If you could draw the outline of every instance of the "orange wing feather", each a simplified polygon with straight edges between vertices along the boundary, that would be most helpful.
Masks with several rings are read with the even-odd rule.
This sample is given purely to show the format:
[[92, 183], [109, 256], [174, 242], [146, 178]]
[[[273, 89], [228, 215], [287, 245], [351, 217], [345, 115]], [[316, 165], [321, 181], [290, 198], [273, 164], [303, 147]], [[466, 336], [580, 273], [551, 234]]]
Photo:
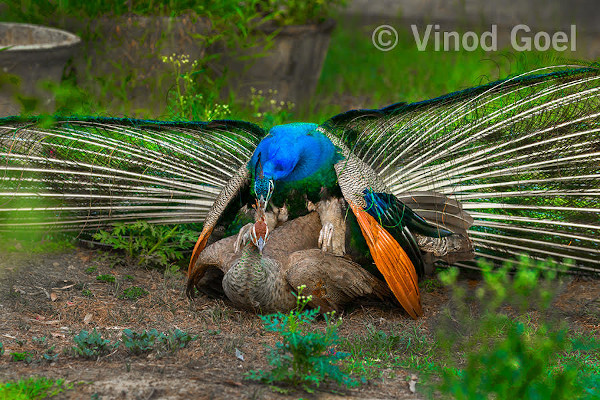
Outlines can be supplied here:
[[196, 243], [189, 263], [187, 276], [190, 278], [194, 267], [194, 265], [199, 256], [202, 251], [206, 246], [208, 240], [212, 232], [212, 227], [204, 227]]
[[402, 306], [412, 318], [416, 319], [423, 314], [420, 297], [417, 274], [413, 264], [407, 254], [394, 238], [369, 214], [360, 207], [350, 202], [350, 205], [358, 221], [376, 265], [379, 270], [383, 275], [390, 288]]

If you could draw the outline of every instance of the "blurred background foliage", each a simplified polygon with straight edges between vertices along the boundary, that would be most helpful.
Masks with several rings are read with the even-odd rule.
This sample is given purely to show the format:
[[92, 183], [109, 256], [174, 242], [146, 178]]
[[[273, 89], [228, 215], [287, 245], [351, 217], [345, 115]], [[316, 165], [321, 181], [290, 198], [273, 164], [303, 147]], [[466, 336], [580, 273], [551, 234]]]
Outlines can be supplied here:
[[[25, 0], [20, 2], [0, 1], [0, 18], [5, 21], [33, 23], [54, 26], [65, 18], [114, 18], [125, 15], [158, 15], [162, 16], [195, 15], [208, 18], [211, 25], [210, 33], [197, 40], [204, 40], [209, 49], [202, 58], [191, 60], [181, 53], [161, 60], [168, 65], [169, 76], [165, 78], [170, 82], [165, 110], [134, 109], [125, 101], [117, 109], [106, 100], [115, 98], [128, 99], [128, 86], [114, 79], [96, 80], [102, 86], [103, 97], [90, 92], [83, 81], [67, 69], [60, 84], [47, 83], [45, 88], [56, 97], [56, 113], [86, 115], [132, 115], [149, 118], [199, 120], [219, 118], [246, 119], [269, 126], [298, 120], [320, 122], [337, 113], [354, 108], [376, 108], [400, 101], [418, 101], [531, 70], [543, 66], [564, 63], [563, 54], [549, 51], [515, 53], [507, 49], [491, 53], [482, 50], [441, 52], [430, 50], [418, 51], [408, 25], [398, 27], [399, 43], [393, 51], [381, 52], [372, 45], [371, 36], [374, 25], [340, 13], [346, 1], [284, 1], [280, 0], [216, 1], [183, 0], [159, 1], [143, 1]], [[332, 17], [337, 21], [316, 91], [311, 100], [300, 104], [280, 99], [276, 90], [265, 91], [255, 90], [250, 93], [236, 93], [228, 84], [227, 71], [218, 74], [213, 70], [222, 54], [209, 51], [212, 43], [225, 43], [228, 49], [257, 46], [267, 50], [277, 34], [277, 27], [320, 22]], [[276, 27], [272, 34], [257, 34], [264, 25]], [[23, 105], [26, 113], [40, 112], [34, 107]], [[182, 59], [189, 65], [182, 69]]]

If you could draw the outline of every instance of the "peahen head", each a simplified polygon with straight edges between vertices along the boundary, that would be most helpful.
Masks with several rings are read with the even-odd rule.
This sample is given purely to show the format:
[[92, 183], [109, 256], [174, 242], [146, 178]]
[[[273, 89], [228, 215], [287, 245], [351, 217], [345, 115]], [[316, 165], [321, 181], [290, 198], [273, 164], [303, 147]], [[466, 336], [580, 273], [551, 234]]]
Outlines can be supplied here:
[[264, 208], [260, 201], [257, 201], [256, 210], [256, 221], [252, 228], [250, 234], [250, 238], [252, 242], [258, 249], [260, 254], [262, 254], [263, 249], [268, 239], [269, 234], [269, 230], [266, 221], [266, 217], [265, 213]]

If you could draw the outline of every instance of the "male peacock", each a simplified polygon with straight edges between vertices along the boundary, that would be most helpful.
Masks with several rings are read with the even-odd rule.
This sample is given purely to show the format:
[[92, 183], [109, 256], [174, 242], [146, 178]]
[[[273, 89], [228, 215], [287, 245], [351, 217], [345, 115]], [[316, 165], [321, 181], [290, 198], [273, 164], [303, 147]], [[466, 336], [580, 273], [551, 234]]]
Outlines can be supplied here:
[[[205, 221], [190, 264], [188, 286], [193, 287], [203, 275], [204, 267], [196, 262], [214, 227], [230, 208], [239, 208], [239, 194], [252, 191], [264, 207], [342, 196], [355, 217], [375, 263], [400, 303], [413, 318], [422, 313], [416, 275], [429, 263], [440, 260], [472, 268], [471, 253], [501, 262], [523, 253], [535, 258], [573, 259], [578, 271], [597, 272], [600, 268], [600, 162], [599, 69], [592, 67], [539, 71], [413, 104], [400, 103], [378, 110], [354, 110], [336, 116], [321, 124], [295, 124], [279, 126], [268, 132], [251, 123], [238, 121], [168, 122], [104, 118], [0, 119], [0, 146], [2, 191], [1, 226], [6, 228], [37, 226], [67, 229], [94, 229], [116, 221], [146, 220], [157, 223]], [[346, 250], [341, 237], [345, 230], [322, 220], [321, 247], [341, 256]]]

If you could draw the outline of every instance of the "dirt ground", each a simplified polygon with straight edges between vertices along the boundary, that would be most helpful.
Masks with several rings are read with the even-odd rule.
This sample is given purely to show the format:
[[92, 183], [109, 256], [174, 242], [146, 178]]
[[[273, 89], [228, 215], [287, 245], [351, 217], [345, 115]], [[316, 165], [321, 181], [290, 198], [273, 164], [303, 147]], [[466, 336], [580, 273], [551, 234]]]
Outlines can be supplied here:
[[[358, 388], [334, 394], [324, 391], [311, 395], [301, 392], [284, 395], [276, 393], [265, 385], [245, 380], [243, 374], [253, 369], [267, 369], [265, 345], [272, 345], [278, 340], [276, 335], [265, 331], [259, 318], [250, 312], [237, 310], [222, 299], [210, 299], [202, 295], [191, 302], [184, 296], [185, 278], [180, 274], [164, 274], [157, 271], [116, 265], [96, 251], [79, 248], [60, 253], [40, 254], [12, 253], [0, 254], [0, 340], [7, 351], [0, 359], [0, 381], [38, 375], [66, 379], [74, 388], [61, 394], [56, 398], [77, 399], [265, 399], [293, 398], [342, 399], [420, 399], [422, 395], [410, 393], [407, 381], [413, 371], [396, 370]], [[122, 346], [112, 353], [97, 360], [84, 360], [62, 352], [73, 347], [73, 337], [83, 329], [90, 330], [94, 328], [111, 341], [117, 341], [123, 329], [128, 328], [138, 331], [153, 329], [161, 331], [177, 328], [201, 337], [181, 350], [158, 357], [154, 354], [140, 356], [131, 355]], [[401, 326], [410, 329], [414, 324], [429, 330], [436, 315], [448, 299], [443, 289], [422, 293], [425, 317], [418, 321], [413, 321], [397, 308], [381, 304], [355, 305], [344, 313], [339, 335], [346, 337], [364, 333], [369, 325], [385, 331]], [[568, 321], [587, 331], [600, 332], [600, 281], [575, 278], [567, 285], [557, 304]], [[150, 293], [136, 300], [120, 298], [124, 289], [133, 286], [142, 287]], [[29, 363], [11, 361], [10, 352], [34, 352], [36, 361]], [[42, 361], [41, 356], [51, 345], [59, 355], [55, 361]], [[116, 283], [107, 283], [96, 280], [98, 274], [113, 274], [116, 278]]]

